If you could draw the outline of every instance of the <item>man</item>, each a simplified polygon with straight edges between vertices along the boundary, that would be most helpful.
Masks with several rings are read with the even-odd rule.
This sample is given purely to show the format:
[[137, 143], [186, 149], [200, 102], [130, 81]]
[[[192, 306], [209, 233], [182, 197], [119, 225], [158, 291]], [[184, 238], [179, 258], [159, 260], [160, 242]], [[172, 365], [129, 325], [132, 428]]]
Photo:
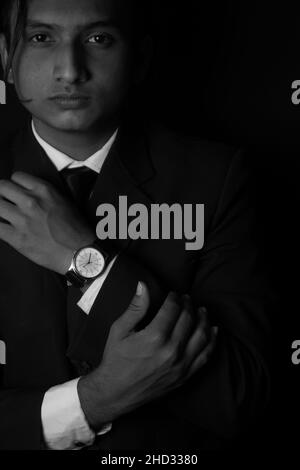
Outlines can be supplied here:
[[[142, 34], [136, 11], [138, 2], [115, 0], [31, 0], [7, 2], [4, 33], [1, 37], [1, 56], [8, 83], [14, 85], [19, 98], [32, 117], [14, 142], [4, 142], [1, 154], [0, 211], [1, 292], [0, 299], [0, 337], [6, 348], [6, 359], [2, 371], [0, 395], [0, 449], [159, 449], [218, 449], [252, 421], [268, 398], [269, 380], [266, 360], [269, 343], [267, 315], [268, 292], [258, 259], [253, 228], [253, 195], [243, 156], [234, 149], [203, 141], [187, 141], [152, 124], [143, 124], [138, 116], [129, 119], [124, 110], [129, 107], [132, 90], [143, 78], [151, 52], [151, 40]], [[115, 242], [96, 240], [97, 207], [104, 202], [117, 207], [119, 195], [127, 196], [129, 205], [139, 203], [150, 209], [153, 203], [205, 204], [205, 244], [200, 251], [185, 250], [185, 239], [132, 239], [119, 237]], [[90, 182], [83, 181], [85, 172]]]

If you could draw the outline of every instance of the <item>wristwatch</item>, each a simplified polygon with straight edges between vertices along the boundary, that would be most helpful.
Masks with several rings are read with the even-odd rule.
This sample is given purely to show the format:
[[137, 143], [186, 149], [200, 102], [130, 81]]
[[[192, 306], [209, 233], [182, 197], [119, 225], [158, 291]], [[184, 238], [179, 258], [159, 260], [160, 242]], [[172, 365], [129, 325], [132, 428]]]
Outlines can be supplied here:
[[74, 252], [71, 264], [65, 276], [66, 276], [69, 285], [80, 288], [84, 287], [89, 282], [93, 281], [103, 273], [114, 256], [115, 253], [105, 251], [100, 245], [98, 241], [96, 241], [90, 245], [81, 248]]

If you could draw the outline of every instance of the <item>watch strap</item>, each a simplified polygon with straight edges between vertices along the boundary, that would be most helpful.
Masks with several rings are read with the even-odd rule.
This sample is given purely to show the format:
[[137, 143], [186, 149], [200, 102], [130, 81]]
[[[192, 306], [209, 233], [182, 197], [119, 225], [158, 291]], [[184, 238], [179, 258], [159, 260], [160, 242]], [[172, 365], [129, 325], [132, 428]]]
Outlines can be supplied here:
[[70, 269], [65, 275], [68, 282], [75, 287], [82, 288], [84, 287], [87, 281], [86, 279], [85, 279], [74, 271]]

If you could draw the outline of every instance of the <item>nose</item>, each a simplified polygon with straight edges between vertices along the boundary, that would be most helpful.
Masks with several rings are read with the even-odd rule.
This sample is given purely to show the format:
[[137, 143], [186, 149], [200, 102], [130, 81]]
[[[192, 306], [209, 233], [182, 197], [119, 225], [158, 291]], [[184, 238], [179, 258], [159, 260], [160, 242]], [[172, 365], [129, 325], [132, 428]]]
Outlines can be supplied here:
[[78, 44], [74, 43], [71, 43], [63, 45], [57, 49], [56, 54], [54, 68], [54, 76], [57, 81], [66, 82], [64, 83], [68, 84], [87, 81], [88, 76], [88, 72], [86, 66], [83, 52]]

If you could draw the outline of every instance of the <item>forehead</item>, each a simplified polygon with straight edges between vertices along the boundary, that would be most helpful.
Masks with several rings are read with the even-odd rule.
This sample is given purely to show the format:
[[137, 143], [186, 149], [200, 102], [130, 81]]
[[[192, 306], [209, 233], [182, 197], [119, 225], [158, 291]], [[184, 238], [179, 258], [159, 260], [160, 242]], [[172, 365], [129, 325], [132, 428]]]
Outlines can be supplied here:
[[88, 22], [95, 22], [99, 20], [104, 21], [111, 21], [120, 26], [128, 23], [132, 15], [131, 0], [28, 0], [28, 6], [27, 19], [44, 23], [56, 24], [64, 26], [78, 26], [83, 25]]

